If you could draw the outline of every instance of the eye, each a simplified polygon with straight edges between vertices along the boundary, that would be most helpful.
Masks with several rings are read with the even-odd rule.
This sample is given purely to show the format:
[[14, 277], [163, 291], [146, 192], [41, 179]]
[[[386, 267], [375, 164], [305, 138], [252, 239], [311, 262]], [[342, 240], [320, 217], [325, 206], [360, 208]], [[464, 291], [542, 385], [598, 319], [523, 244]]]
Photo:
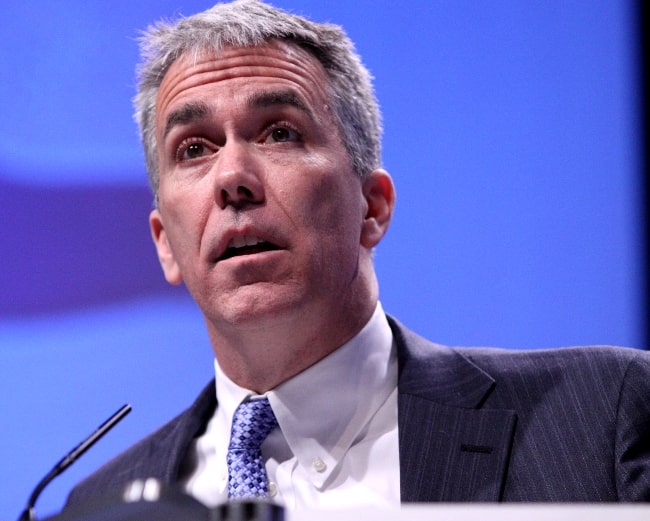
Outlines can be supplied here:
[[194, 138], [190, 140], [184, 140], [178, 148], [176, 154], [176, 161], [188, 161], [200, 158], [214, 153], [217, 148], [203, 141]]
[[264, 143], [276, 143], [291, 142], [300, 141], [301, 135], [295, 130], [286, 126], [279, 126], [272, 129], [271, 130], [264, 141]]

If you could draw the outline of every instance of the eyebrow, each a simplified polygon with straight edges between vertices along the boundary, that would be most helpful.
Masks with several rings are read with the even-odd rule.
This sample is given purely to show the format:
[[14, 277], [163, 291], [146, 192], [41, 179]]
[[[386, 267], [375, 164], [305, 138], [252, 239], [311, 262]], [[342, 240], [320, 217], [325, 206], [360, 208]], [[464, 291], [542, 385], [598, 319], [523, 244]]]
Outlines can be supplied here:
[[249, 96], [246, 101], [247, 106], [253, 108], [266, 108], [274, 106], [286, 105], [294, 107], [311, 116], [312, 112], [298, 95], [292, 91], [286, 90], [284, 91], [274, 91], [255, 93]]
[[207, 104], [203, 102], [191, 102], [172, 112], [167, 117], [163, 137], [166, 137], [175, 126], [187, 124], [204, 118], [209, 114], [210, 110]]

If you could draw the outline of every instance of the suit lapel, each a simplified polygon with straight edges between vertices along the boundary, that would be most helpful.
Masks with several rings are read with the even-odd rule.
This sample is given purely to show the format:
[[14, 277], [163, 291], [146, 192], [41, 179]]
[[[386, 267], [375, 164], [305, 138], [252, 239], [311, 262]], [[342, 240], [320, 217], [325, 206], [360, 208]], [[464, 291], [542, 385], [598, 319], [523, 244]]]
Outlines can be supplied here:
[[160, 458], [158, 462], [151, 464], [160, 466], [155, 474], [150, 472], [150, 475], [158, 477], [166, 483], [175, 483], [178, 479], [183, 465], [186, 459], [189, 448], [194, 439], [203, 433], [217, 405], [214, 378], [203, 390], [191, 406], [171, 423], [166, 434], [158, 439], [156, 446], [158, 451], [162, 454], [166, 454], [166, 458]]
[[460, 501], [498, 501], [501, 497], [517, 416], [513, 411], [480, 408], [496, 383], [493, 379], [456, 350], [433, 344], [407, 330], [396, 321], [389, 318], [397, 346], [399, 370], [398, 389], [398, 415], [401, 494], [401, 502]]

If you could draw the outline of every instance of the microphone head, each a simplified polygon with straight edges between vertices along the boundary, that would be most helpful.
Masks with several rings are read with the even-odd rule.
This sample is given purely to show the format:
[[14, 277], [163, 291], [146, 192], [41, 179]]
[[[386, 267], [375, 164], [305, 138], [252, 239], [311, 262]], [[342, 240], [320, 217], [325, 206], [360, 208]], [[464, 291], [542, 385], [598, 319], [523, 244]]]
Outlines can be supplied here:
[[239, 500], [223, 504], [213, 509], [213, 521], [284, 521], [284, 509], [278, 505], [264, 500]]

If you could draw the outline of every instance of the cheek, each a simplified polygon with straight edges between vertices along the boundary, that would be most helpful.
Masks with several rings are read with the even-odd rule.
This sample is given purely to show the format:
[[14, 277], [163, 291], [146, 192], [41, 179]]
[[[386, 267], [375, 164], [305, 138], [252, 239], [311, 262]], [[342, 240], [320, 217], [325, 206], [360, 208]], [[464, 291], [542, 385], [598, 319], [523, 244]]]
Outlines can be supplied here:
[[293, 214], [302, 216], [302, 225], [308, 232], [312, 232], [314, 240], [322, 242], [322, 246], [331, 249], [349, 249], [353, 251], [355, 247], [359, 242], [362, 218], [361, 197], [360, 185], [353, 179], [351, 183], [335, 176], [323, 176], [307, 187], [300, 187], [294, 193], [301, 193], [300, 199], [293, 198], [289, 200], [297, 205]]
[[179, 191], [174, 197], [163, 197], [161, 192], [160, 209], [165, 217], [167, 232], [172, 250], [179, 263], [184, 265], [187, 258], [192, 258], [200, 252], [202, 231], [205, 225], [205, 212], [198, 203], [199, 198], [188, 196], [183, 196], [183, 192]]
[[336, 214], [336, 204], [332, 199], [331, 193], [327, 191], [323, 185], [316, 182], [307, 184], [303, 183], [296, 184], [289, 190], [282, 190], [279, 194], [279, 205], [287, 217], [297, 229], [304, 228], [324, 229], [335, 224], [333, 218]]
[[300, 214], [321, 228], [339, 227], [341, 222], [351, 223], [359, 221], [359, 200], [362, 196], [361, 182], [352, 171], [345, 151], [332, 152], [332, 147], [312, 153], [283, 169], [283, 179], [276, 185], [281, 190], [282, 200], [294, 207], [294, 214]]
[[330, 224], [338, 228], [342, 228], [357, 227], [361, 222], [361, 202], [362, 196], [360, 183], [354, 178], [347, 178], [352, 174], [340, 174], [346, 177], [331, 176], [322, 180], [314, 194], [313, 206], [318, 207], [323, 215], [325, 220], [330, 222]]

